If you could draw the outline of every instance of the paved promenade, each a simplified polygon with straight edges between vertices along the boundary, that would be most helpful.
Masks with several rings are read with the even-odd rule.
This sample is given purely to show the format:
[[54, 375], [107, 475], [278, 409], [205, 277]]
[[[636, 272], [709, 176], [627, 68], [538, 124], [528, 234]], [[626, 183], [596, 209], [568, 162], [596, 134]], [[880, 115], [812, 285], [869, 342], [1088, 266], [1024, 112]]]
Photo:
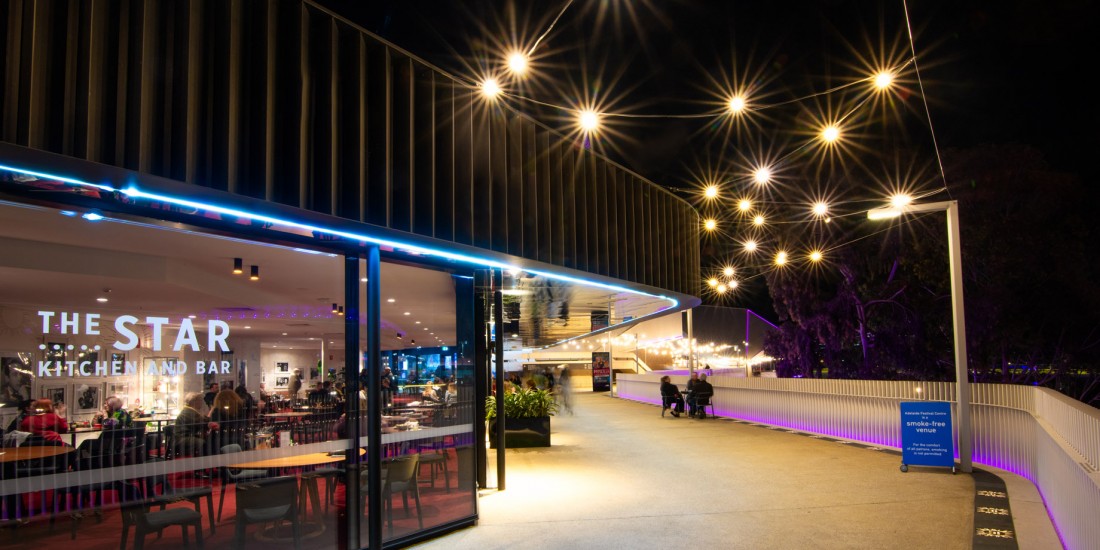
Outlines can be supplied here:
[[[661, 417], [658, 407], [610, 398], [605, 394], [575, 394], [575, 415], [553, 418], [553, 448], [508, 450], [507, 491], [483, 491], [479, 525], [418, 546], [425, 549], [558, 548], [742, 548], [746, 549], [845, 548], [966, 549], [974, 545], [975, 481], [969, 474], [952, 475], [949, 469], [911, 468], [908, 474], [899, 472], [899, 455], [723, 420]], [[1020, 548], [1061, 548], [1031, 483], [997, 470], [1008, 484], [1013, 515], [1018, 516], [1015, 529]]]

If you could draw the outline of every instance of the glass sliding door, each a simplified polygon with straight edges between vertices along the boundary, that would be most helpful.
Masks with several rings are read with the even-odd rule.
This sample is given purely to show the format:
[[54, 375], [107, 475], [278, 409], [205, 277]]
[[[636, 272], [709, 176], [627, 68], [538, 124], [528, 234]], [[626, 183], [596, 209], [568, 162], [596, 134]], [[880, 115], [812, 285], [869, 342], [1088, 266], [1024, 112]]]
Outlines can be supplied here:
[[[477, 493], [474, 481], [474, 423], [480, 419], [480, 408], [474, 405], [471, 339], [463, 337], [470, 322], [467, 303], [472, 299], [472, 284], [468, 277], [399, 263], [382, 262], [380, 269], [380, 300], [379, 345], [388, 360], [382, 362], [381, 376], [376, 380], [364, 374], [361, 378], [366, 392], [377, 392], [381, 410], [380, 494], [382, 506], [378, 512], [367, 508], [360, 519], [362, 540], [367, 540], [371, 514], [378, 513], [384, 542], [414, 537], [423, 532], [475, 518]], [[362, 484], [363, 491], [372, 489], [367, 482]], [[362, 419], [364, 425], [371, 419], [364, 413]], [[363, 350], [368, 339], [363, 331]], [[367, 310], [364, 296], [363, 311]]]

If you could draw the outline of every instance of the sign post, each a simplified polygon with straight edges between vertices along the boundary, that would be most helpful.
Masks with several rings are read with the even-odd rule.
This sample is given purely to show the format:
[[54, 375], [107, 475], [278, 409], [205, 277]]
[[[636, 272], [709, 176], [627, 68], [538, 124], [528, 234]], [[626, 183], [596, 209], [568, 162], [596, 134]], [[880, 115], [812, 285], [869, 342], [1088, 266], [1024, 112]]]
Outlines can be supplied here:
[[902, 463], [900, 468], [902, 472], [907, 472], [910, 465], [951, 467], [955, 471], [951, 402], [929, 401], [900, 402], [901, 415]]

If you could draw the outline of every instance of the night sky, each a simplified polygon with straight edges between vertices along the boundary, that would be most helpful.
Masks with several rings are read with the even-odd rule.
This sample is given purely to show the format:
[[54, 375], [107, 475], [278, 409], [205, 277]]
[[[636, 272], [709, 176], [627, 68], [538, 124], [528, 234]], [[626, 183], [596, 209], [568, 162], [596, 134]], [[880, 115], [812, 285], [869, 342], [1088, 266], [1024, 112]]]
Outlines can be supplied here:
[[[903, 2], [844, 0], [809, 1], [575, 0], [535, 51], [532, 74], [521, 84], [520, 93], [556, 105], [569, 105], [584, 94], [611, 101], [606, 110], [639, 114], [686, 115], [718, 110], [723, 73], [747, 75], [771, 104], [799, 97], [868, 76], [864, 68], [885, 56], [893, 62], [910, 58]], [[1077, 174], [1090, 183], [1099, 174], [1092, 160], [1100, 118], [1089, 76], [1095, 46], [1087, 27], [1097, 20], [1097, 5], [1087, 0], [942, 1], [908, 3], [922, 80], [940, 150], [988, 144], [1028, 144], [1041, 150], [1054, 170]], [[533, 43], [567, 2], [396, 0], [373, 2], [326, 0], [319, 2], [395, 44], [456, 75], [475, 80], [478, 67], [502, 68], [504, 42]], [[750, 147], [793, 147], [813, 113], [832, 106], [831, 96], [768, 111], [756, 128], [738, 134], [709, 119], [613, 119], [597, 146], [600, 151], [659, 184], [687, 196], [699, 192], [699, 174], [709, 169], [735, 169]], [[901, 108], [887, 136], [867, 137], [865, 156], [896, 146], [921, 151], [925, 163], [934, 165], [934, 153], [914, 72], [910, 66], [904, 75]], [[523, 102], [512, 103], [550, 126], [572, 130], [567, 112]], [[760, 309], [767, 296], [757, 294], [745, 304]]]

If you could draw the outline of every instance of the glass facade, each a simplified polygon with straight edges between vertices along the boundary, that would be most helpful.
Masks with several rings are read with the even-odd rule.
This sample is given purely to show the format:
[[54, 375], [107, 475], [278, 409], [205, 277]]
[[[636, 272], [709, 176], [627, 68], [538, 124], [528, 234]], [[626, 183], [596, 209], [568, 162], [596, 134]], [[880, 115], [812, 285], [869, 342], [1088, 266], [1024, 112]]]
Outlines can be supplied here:
[[[155, 537], [171, 547], [201, 536], [206, 545], [258, 546], [328, 548], [367, 547], [373, 534], [395, 542], [441, 526], [472, 520], [475, 514], [472, 371], [458, 338], [457, 307], [471, 292], [456, 275], [406, 264], [381, 264], [382, 299], [379, 346], [390, 357], [412, 357], [415, 379], [371, 380], [365, 369], [368, 354], [366, 293], [349, 292], [349, 287], [367, 286], [359, 258], [320, 248], [289, 247], [194, 231], [182, 225], [0, 202], [0, 279], [0, 417], [4, 446], [0, 451], [0, 522], [17, 526], [21, 544], [37, 546], [75, 542], [83, 548], [112, 548]], [[379, 461], [372, 464], [366, 427], [377, 421], [381, 427]], [[371, 468], [380, 472], [380, 508], [374, 512], [369, 505]], [[372, 412], [367, 404], [373, 391], [385, 405]], [[346, 297], [359, 294], [351, 308]]]

